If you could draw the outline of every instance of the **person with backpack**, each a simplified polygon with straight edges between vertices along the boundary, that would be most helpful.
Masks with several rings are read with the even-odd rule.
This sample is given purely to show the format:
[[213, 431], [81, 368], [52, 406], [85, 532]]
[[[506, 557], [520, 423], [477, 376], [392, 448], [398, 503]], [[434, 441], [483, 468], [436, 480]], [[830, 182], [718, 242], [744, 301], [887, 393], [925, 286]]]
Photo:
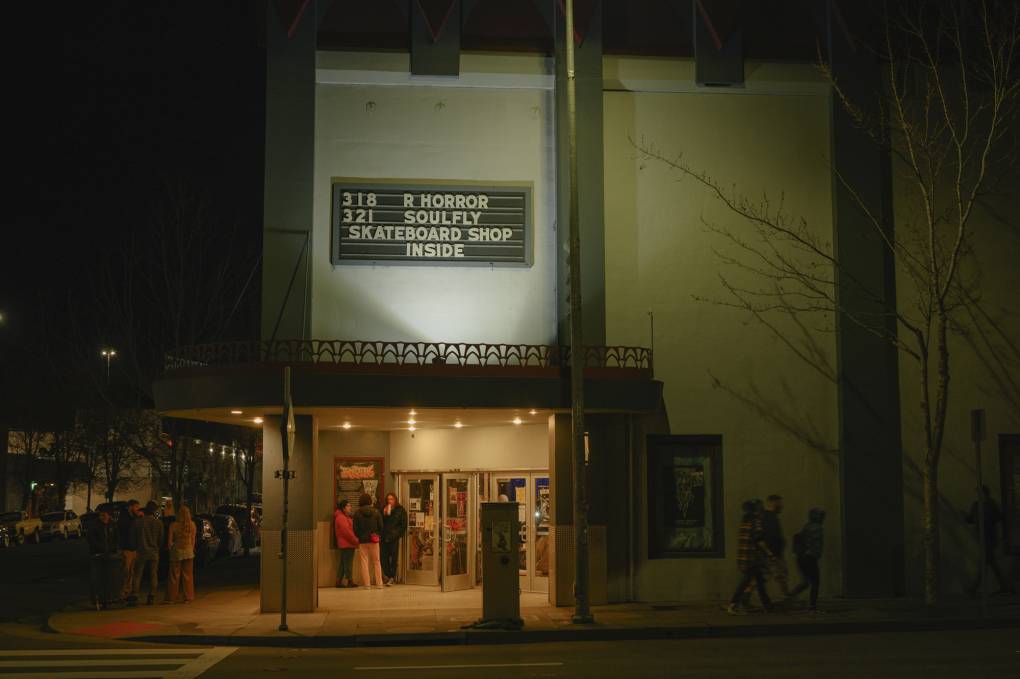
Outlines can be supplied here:
[[742, 506], [744, 512], [738, 535], [737, 566], [742, 576], [725, 611], [732, 615], [746, 614], [746, 591], [751, 583], [755, 584], [763, 607], [766, 612], [771, 612], [773, 608], [765, 587], [764, 571], [766, 560], [771, 554], [765, 542], [762, 522], [763, 506], [760, 500], [746, 501]]
[[822, 554], [824, 538], [823, 524], [825, 516], [824, 509], [814, 508], [809, 511], [808, 520], [800, 532], [794, 535], [793, 542], [793, 549], [797, 559], [798, 568], [802, 576], [802, 582], [795, 587], [789, 594], [788, 598], [792, 599], [810, 587], [809, 610], [813, 612], [817, 611], [817, 601], [820, 584], [820, 574], [819, 561]]
[[364, 493], [359, 500], [359, 508], [354, 516], [353, 523], [354, 531], [359, 542], [358, 552], [363, 578], [363, 588], [370, 589], [372, 579], [372, 573], [375, 573], [376, 587], [380, 589], [384, 588], [380, 556], [380, 542], [383, 529], [383, 521], [380, 513], [372, 504], [373, 500], [371, 495]]

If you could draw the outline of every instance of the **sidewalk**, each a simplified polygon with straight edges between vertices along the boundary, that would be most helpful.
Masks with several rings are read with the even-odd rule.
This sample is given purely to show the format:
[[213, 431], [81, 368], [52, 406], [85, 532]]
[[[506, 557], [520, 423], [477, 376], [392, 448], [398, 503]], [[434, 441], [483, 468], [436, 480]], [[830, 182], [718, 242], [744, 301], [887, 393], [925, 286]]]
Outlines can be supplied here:
[[279, 614], [259, 614], [258, 589], [249, 584], [230, 584], [207, 589], [191, 604], [142, 606], [97, 612], [79, 607], [51, 615], [47, 626], [58, 633], [152, 642], [246, 646], [330, 647], [518, 643], [651, 638], [693, 638], [854, 633], [1002, 627], [1020, 627], [1020, 598], [1013, 596], [989, 596], [988, 616], [982, 619], [977, 601], [956, 598], [929, 612], [913, 599], [823, 601], [821, 612], [815, 616], [802, 609], [737, 616], [726, 615], [719, 602], [660, 604], [618, 604], [593, 607], [596, 625], [576, 626], [569, 621], [573, 609], [550, 607], [542, 594], [523, 594], [521, 612], [526, 626], [520, 631], [461, 629], [481, 616], [480, 590], [442, 594], [430, 588], [399, 585], [381, 590], [352, 590], [320, 589], [319, 612], [288, 615], [289, 632], [278, 632]]

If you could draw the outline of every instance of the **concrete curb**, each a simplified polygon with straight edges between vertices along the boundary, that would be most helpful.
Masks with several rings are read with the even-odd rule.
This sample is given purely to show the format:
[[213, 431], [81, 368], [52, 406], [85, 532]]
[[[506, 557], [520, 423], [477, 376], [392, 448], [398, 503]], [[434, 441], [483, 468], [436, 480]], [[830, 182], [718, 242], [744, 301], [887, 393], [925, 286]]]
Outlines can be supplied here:
[[724, 626], [649, 627], [635, 628], [593, 626], [561, 629], [508, 631], [498, 630], [470, 630], [432, 633], [316, 636], [234, 636], [212, 635], [147, 635], [121, 638], [122, 640], [152, 643], [252, 647], [339, 648], [525, 644], [559, 642], [734, 638], [772, 636], [813, 636], [843, 634], [911, 632], [1020, 628], [1020, 619], [1012, 618], [993, 619], [937, 619], [781, 624], [755, 624]]

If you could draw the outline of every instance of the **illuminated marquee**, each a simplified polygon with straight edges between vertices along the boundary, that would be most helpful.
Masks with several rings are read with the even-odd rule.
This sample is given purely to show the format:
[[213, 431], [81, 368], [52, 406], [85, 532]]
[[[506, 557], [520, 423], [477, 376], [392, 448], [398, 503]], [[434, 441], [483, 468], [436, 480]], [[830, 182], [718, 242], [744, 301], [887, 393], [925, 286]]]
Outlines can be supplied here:
[[334, 265], [349, 263], [431, 263], [440, 264], [479, 263], [495, 265], [531, 265], [532, 201], [530, 186], [497, 186], [462, 184], [375, 183], [360, 181], [335, 180], [332, 187], [332, 223], [331, 260]]

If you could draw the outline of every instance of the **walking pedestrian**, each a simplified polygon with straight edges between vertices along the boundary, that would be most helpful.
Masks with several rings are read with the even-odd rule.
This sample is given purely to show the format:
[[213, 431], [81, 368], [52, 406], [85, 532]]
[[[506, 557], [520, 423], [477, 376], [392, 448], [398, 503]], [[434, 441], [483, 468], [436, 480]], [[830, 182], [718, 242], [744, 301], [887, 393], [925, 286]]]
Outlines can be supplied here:
[[175, 521], [171, 524], [168, 535], [168, 554], [170, 559], [167, 583], [166, 603], [176, 603], [179, 590], [183, 584], [183, 603], [187, 604], [194, 600], [194, 552], [196, 537], [196, 527], [189, 507], [182, 504], [177, 514]]
[[744, 601], [745, 591], [753, 581], [756, 586], [763, 608], [769, 613], [773, 608], [765, 588], [764, 573], [764, 565], [768, 552], [763, 536], [762, 520], [763, 508], [761, 501], [747, 501], [741, 506], [744, 512], [738, 534], [737, 566], [742, 576], [727, 608], [727, 614], [746, 614], [746, 606], [742, 605]]
[[120, 565], [123, 559], [119, 547], [117, 526], [112, 522], [110, 512], [105, 509], [99, 512], [99, 520], [90, 526], [87, 537], [90, 554], [90, 580], [91, 600], [97, 609], [106, 609], [121, 593], [122, 581]]
[[824, 509], [814, 508], [809, 511], [808, 521], [799, 533], [795, 534], [793, 549], [797, 559], [798, 568], [802, 576], [802, 581], [788, 594], [789, 599], [795, 597], [810, 587], [809, 602], [809, 610], [813, 612], [817, 611], [817, 601], [820, 584], [820, 572], [819, 561], [822, 554], [824, 539], [823, 523], [825, 516]]
[[162, 522], [156, 517], [158, 506], [154, 501], [149, 501], [141, 515], [136, 518], [133, 526], [134, 536], [137, 552], [135, 560], [131, 594], [128, 600], [130, 605], [136, 605], [140, 593], [141, 583], [144, 573], [148, 569], [150, 586], [146, 604], [151, 606], [155, 600], [155, 595], [158, 589], [158, 566], [160, 550], [163, 543], [164, 530]]
[[400, 541], [406, 533], [408, 522], [407, 512], [399, 503], [395, 493], [388, 493], [383, 511], [383, 530], [381, 548], [382, 568], [385, 584], [389, 586], [394, 584], [397, 571]]
[[120, 547], [123, 555], [123, 581], [120, 594], [122, 599], [128, 599], [132, 592], [134, 568], [137, 554], [137, 548], [133, 526], [136, 519], [141, 515], [140, 504], [136, 499], [129, 500], [125, 509], [118, 518], [118, 534]]
[[383, 581], [379, 545], [383, 528], [382, 518], [379, 511], [372, 505], [372, 496], [366, 493], [361, 495], [359, 502], [359, 508], [353, 517], [353, 528], [359, 542], [358, 553], [363, 580], [363, 585], [366, 589], [370, 588], [373, 572], [375, 576], [376, 588], [383, 589]]
[[762, 522], [764, 534], [764, 540], [768, 548], [769, 556], [766, 566], [769, 579], [776, 582], [783, 596], [789, 596], [788, 575], [788, 569], [785, 560], [785, 541], [779, 516], [783, 509], [782, 496], [773, 494], [768, 497], [766, 508], [762, 516]]
[[335, 587], [342, 588], [356, 587], [353, 575], [353, 566], [354, 554], [359, 545], [359, 540], [354, 531], [352, 516], [352, 508], [349, 501], [345, 499], [338, 502], [334, 514], [334, 526], [335, 536], [340, 555]]
[[[986, 567], [990, 568], [995, 576], [999, 586], [997, 594], [1012, 593], [1012, 587], [1005, 577], [999, 566], [996, 553], [999, 545], [999, 536], [1003, 523], [1003, 515], [999, 506], [991, 496], [988, 486], [982, 485], [984, 513], [983, 529], [984, 533], [983, 558], [979, 566], [976, 580], [972, 586], [967, 589], [968, 594], [972, 597], [976, 596], [982, 586]], [[978, 503], [975, 501], [966, 517], [966, 521], [976, 526], [978, 522]]]

